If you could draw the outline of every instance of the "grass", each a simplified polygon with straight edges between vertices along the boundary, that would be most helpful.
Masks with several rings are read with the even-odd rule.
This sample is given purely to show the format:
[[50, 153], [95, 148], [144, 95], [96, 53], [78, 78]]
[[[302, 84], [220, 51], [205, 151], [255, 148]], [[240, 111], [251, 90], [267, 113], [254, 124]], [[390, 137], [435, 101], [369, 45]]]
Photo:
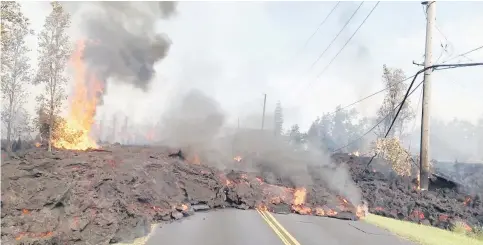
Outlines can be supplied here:
[[370, 214], [363, 220], [366, 222], [388, 230], [389, 231], [409, 240], [422, 245], [483, 245], [483, 240], [467, 236], [464, 231], [453, 232], [429, 226], [422, 225], [414, 223], [392, 219], [372, 214]]

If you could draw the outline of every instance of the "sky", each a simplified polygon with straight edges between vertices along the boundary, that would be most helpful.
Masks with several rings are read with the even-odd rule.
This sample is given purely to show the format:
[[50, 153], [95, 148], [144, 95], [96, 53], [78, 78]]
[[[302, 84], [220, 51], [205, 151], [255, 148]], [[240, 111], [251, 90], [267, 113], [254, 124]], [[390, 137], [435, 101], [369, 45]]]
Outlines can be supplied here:
[[[416, 1], [394, 2], [382, 1], [355, 36], [323, 74], [318, 75], [336, 54], [377, 2], [365, 2], [346, 28], [311, 70], [310, 67], [350, 17], [361, 2], [342, 2], [318, 32], [304, 45], [336, 3], [325, 1], [321, 2], [179, 2], [176, 15], [168, 20], [159, 20], [156, 24], [156, 31], [168, 35], [173, 44], [166, 58], [155, 65], [156, 74], [147, 93], [126, 85], [110, 86], [102, 107], [98, 112], [97, 118], [108, 117], [114, 113], [128, 116], [135, 123], [154, 123], [158, 121], [174, 99], [193, 88], [198, 89], [218, 101], [227, 114], [229, 123], [235, 123], [239, 117], [241, 127], [253, 124], [253, 115], [262, 113], [264, 94], [267, 94], [267, 114], [274, 111], [276, 102], [280, 101], [284, 110], [285, 127], [297, 123], [306, 130], [318, 115], [333, 111], [337, 105], [347, 105], [383, 88], [381, 77], [383, 63], [390, 67], [403, 69], [408, 77], [421, 68], [412, 62], [422, 63], [424, 54], [426, 21], [421, 3]], [[444, 120], [450, 120], [456, 117], [474, 122], [483, 115], [483, 67], [437, 71], [432, 74], [431, 116]], [[438, 29], [434, 31], [433, 47], [434, 59], [444, 60], [483, 45], [483, 14], [483, 2], [438, 1], [436, 8], [436, 21]], [[49, 2], [21, 2], [22, 10], [31, 21], [34, 32], [39, 33], [50, 10]], [[384, 98], [381, 94], [356, 105], [356, 109], [364, 116], [373, 116]], [[32, 65], [36, 67], [36, 37], [30, 37], [28, 41], [31, 48]], [[483, 48], [466, 56], [474, 62], [483, 62]], [[416, 107], [421, 93], [417, 90], [411, 98], [412, 107]], [[34, 95], [26, 108], [33, 113], [35, 106]], [[32, 87], [32, 95], [39, 94], [40, 87]], [[74, 20], [71, 30], [75, 38], [76, 24]], [[452, 62], [470, 62], [464, 58], [458, 58]], [[447, 46], [446, 52], [440, 47]]]

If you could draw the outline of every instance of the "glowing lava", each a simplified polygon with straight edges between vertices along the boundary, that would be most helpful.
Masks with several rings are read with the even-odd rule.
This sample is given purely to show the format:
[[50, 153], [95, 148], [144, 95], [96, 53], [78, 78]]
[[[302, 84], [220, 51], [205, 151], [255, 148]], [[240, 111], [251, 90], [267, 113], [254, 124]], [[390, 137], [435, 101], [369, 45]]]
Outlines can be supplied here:
[[94, 75], [88, 72], [87, 68], [83, 60], [83, 54], [85, 46], [85, 41], [79, 41], [74, 52], [71, 57], [71, 61], [74, 71], [74, 83], [73, 92], [70, 97], [70, 104], [69, 113], [65, 120], [65, 125], [62, 125], [62, 128], [60, 137], [52, 142], [54, 147], [75, 150], [84, 150], [98, 147], [94, 139], [92, 139], [90, 135], [94, 121], [98, 99], [97, 94], [103, 92], [103, 87]]
[[305, 204], [307, 192], [305, 188], [297, 188], [294, 192], [294, 196], [292, 208], [294, 211], [300, 214], [309, 214], [312, 212], [311, 208], [305, 206], [304, 204]]

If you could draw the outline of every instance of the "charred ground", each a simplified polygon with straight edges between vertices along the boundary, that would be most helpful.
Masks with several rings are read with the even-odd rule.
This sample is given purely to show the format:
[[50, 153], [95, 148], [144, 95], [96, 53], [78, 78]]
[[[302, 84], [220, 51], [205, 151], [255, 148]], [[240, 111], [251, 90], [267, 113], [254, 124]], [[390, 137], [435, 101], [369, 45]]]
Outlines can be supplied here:
[[471, 195], [465, 193], [463, 187], [453, 182], [434, 174], [431, 176], [429, 190], [422, 192], [418, 190], [414, 179], [398, 176], [389, 169], [381, 164], [373, 163], [367, 167], [369, 161], [369, 157], [361, 157], [351, 156], [347, 154], [337, 154], [332, 156], [335, 162], [342, 164], [346, 164], [349, 168], [352, 177], [356, 184], [361, 189], [363, 198], [368, 201], [369, 212], [380, 215], [393, 218], [415, 222], [447, 229], [451, 228], [458, 220], [467, 224], [466, 230], [470, 230], [476, 226], [480, 227], [483, 223], [483, 206], [482, 193], [478, 193]]
[[[176, 220], [191, 215], [195, 212], [218, 208], [233, 207], [242, 209], [259, 208], [281, 213], [293, 212], [347, 219], [355, 219], [364, 214], [364, 210], [353, 205], [337, 192], [319, 183], [302, 186], [294, 186], [293, 181], [275, 176], [268, 184], [264, 179], [266, 172], [257, 173], [234, 170], [221, 171], [216, 168], [205, 165], [195, 156], [165, 148], [143, 147], [131, 147], [116, 145], [101, 150], [83, 151], [65, 151], [61, 150], [51, 153], [39, 148], [31, 149], [2, 161], [2, 244], [105, 244], [127, 241], [147, 234], [152, 223]], [[233, 164], [241, 164], [235, 160]]]

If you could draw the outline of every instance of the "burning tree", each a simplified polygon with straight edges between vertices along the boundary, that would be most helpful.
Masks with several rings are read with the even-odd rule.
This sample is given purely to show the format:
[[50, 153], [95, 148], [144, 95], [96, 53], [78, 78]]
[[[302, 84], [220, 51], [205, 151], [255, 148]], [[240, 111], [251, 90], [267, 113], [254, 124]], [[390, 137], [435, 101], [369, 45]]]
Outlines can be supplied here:
[[44, 28], [39, 35], [39, 65], [37, 75], [35, 79], [36, 84], [44, 84], [44, 93], [37, 98], [39, 104], [46, 105], [45, 109], [48, 116], [49, 125], [48, 142], [48, 150], [51, 151], [53, 142], [52, 131], [55, 120], [55, 116], [59, 114], [63, 100], [65, 99], [65, 87], [67, 80], [63, 73], [67, 63], [71, 50], [67, 29], [70, 27], [70, 16], [63, 8], [60, 3], [51, 1], [52, 11], [46, 18]]
[[28, 61], [27, 53], [30, 51], [25, 42], [25, 38], [34, 32], [28, 28], [30, 24], [29, 19], [24, 16], [20, 9], [20, 5], [16, 2], [8, 2], [2, 1], [1, 4], [1, 50], [1, 82], [2, 100], [6, 102], [3, 103], [1, 116], [2, 122], [6, 126], [7, 150], [11, 151], [11, 140], [14, 137], [29, 131], [28, 125], [29, 115], [22, 106], [25, 102], [28, 95], [25, 84], [26, 86], [30, 81], [31, 66]]

